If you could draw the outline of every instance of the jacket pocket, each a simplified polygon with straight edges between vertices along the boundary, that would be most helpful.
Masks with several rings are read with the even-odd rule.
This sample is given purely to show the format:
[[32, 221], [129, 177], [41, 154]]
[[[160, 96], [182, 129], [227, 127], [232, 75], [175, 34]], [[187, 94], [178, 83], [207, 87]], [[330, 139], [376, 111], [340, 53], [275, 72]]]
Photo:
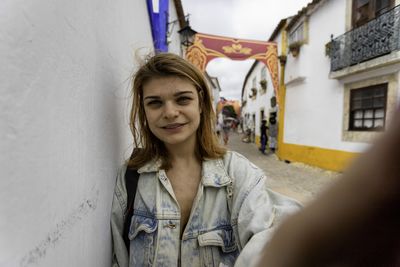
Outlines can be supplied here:
[[131, 224], [129, 233], [130, 245], [130, 255], [129, 266], [152, 266], [154, 258], [154, 254], [156, 243], [158, 223], [156, 219], [138, 215], [133, 215], [131, 220]]
[[200, 248], [201, 266], [218, 266], [222, 263], [225, 266], [233, 266], [239, 254], [238, 248], [235, 240], [234, 235], [232, 228], [226, 229], [219, 229], [207, 232], [202, 234], [198, 236], [198, 243]]

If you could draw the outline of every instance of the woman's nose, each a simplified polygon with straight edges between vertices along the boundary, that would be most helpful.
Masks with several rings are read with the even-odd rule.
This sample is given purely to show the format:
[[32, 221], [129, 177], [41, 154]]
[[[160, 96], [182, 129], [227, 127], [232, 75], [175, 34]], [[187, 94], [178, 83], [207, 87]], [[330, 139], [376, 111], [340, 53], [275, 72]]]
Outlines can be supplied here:
[[172, 103], [171, 102], [167, 102], [165, 105], [164, 112], [164, 117], [167, 118], [173, 118], [179, 115], [179, 111], [177, 107]]

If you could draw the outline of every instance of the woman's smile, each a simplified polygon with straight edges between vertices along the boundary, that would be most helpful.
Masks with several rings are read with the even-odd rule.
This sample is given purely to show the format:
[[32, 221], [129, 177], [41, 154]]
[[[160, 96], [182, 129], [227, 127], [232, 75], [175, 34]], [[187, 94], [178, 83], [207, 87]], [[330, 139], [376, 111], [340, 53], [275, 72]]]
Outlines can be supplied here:
[[187, 124], [185, 123], [171, 123], [173, 124], [168, 124], [162, 127], [165, 130], [172, 133], [178, 132]]

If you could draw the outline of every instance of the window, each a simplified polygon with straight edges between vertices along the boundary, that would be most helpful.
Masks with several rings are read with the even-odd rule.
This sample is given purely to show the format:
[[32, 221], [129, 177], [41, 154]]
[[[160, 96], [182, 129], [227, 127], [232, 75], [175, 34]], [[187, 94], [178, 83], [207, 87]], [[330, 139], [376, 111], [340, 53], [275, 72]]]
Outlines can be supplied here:
[[267, 85], [266, 72], [266, 68], [264, 65], [261, 70], [260, 81], [259, 83], [260, 87], [259, 91], [263, 94], [266, 93]]
[[394, 7], [394, 0], [353, 0], [352, 18], [353, 28], [358, 27], [379, 16]]
[[386, 109], [387, 89], [387, 83], [383, 84], [377, 85], [356, 89], [350, 90], [350, 113], [349, 130], [356, 131], [376, 131], [383, 130], [385, 126]]
[[298, 43], [302, 43], [306, 40], [305, 39], [304, 22], [299, 25], [292, 31], [290, 32], [289, 37], [289, 45], [291, 44]]
[[252, 81], [252, 88], [257, 88], [257, 83], [256, 85], [257, 81], [255, 76]]
[[264, 65], [261, 70], [261, 80], [266, 80], [266, 68]]

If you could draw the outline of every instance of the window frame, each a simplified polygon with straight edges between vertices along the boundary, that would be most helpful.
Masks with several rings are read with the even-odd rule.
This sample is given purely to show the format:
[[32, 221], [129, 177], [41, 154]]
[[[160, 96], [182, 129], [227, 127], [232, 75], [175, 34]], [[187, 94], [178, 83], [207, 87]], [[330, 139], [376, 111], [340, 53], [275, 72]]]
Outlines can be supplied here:
[[367, 3], [362, 6], [368, 5], [367, 12], [367, 17], [362, 20], [357, 20], [356, 16], [358, 10], [362, 8], [360, 6], [358, 9], [357, 4], [359, 0], [352, 0], [352, 10], [351, 14], [352, 22], [352, 28], [356, 28], [361, 26], [365, 24], [386, 12], [395, 7], [395, 0], [388, 0], [389, 2], [389, 6], [381, 9], [377, 11], [376, 9], [377, 3], [378, 0], [365, 0], [366, 2]]
[[[293, 29], [293, 30], [289, 32], [288, 40], [289, 42], [289, 46], [293, 44], [304, 44], [306, 41], [306, 22], [305, 20], [301, 22]], [[301, 33], [299, 32], [300, 30], [301, 28]]]
[[261, 79], [259, 80], [267, 80], [267, 70], [265, 65], [263, 66], [262, 67], [260, 73], [260, 75]]
[[252, 80], [252, 90], [253, 88], [256, 89], [257, 87], [257, 78], [255, 75]]
[[[373, 131], [384, 131], [386, 124], [387, 105], [388, 91], [388, 83], [383, 83], [365, 87], [350, 89], [349, 109], [349, 113], [348, 130], [351, 131], [363, 132], [368, 131], [368, 132]], [[380, 98], [383, 98], [382, 105], [375, 105], [374, 99], [375, 100]], [[366, 127], [364, 122], [368, 120], [372, 120], [372, 127]], [[383, 114], [380, 118], [376, 116], [377, 111], [383, 109]], [[382, 120], [382, 126], [375, 127], [376, 120]], [[360, 127], [356, 127], [355, 124], [356, 121], [360, 121], [362, 126]], [[366, 117], [366, 112], [372, 112], [372, 117]], [[372, 101], [372, 106], [367, 106], [367, 101]], [[362, 117], [357, 117], [356, 113], [362, 114]], [[355, 102], [360, 101], [357, 108]], [[376, 93], [380, 90], [380, 94]]]

